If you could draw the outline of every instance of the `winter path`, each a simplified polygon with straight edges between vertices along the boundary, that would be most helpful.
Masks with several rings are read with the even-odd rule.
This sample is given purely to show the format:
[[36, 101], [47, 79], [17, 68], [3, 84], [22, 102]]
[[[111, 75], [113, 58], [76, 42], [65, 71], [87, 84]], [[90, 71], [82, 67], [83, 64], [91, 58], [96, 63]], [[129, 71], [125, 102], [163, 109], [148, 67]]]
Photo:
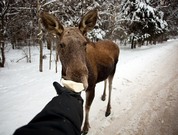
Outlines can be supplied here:
[[[101, 95], [103, 91], [103, 82], [98, 84], [96, 88], [96, 95], [91, 108], [90, 117], [90, 125], [91, 127], [88, 135], [178, 135], [178, 53], [178, 40], [174, 40], [155, 46], [146, 46], [133, 50], [122, 48], [121, 51], [120, 60], [118, 64], [113, 84], [112, 101], [112, 111], [110, 116], [106, 118], [104, 115], [107, 103], [100, 100]], [[27, 64], [25, 60], [18, 63], [14, 62], [22, 57], [21, 50], [10, 50], [6, 55], [7, 62], [6, 64], [6, 68], [0, 70], [0, 135], [9, 135], [13, 133], [16, 128], [27, 123], [52, 99], [56, 94], [52, 86], [53, 81], [59, 80], [61, 73], [54, 73], [54, 61], [53, 64], [52, 70], [48, 70], [48, 59], [44, 59], [44, 73], [38, 73], [38, 50], [32, 50], [32, 64]], [[81, 96], [85, 97], [84, 92]], [[46, 49], [45, 53], [49, 53]]]

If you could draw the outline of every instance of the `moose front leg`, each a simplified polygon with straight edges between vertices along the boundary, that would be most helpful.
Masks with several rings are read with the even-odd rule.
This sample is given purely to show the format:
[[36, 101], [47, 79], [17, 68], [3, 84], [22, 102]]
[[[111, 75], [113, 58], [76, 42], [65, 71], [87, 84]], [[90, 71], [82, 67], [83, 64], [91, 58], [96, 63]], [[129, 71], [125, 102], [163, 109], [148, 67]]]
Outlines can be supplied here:
[[83, 134], [87, 134], [89, 130], [90, 126], [89, 121], [89, 115], [90, 107], [94, 98], [95, 95], [94, 88], [90, 89], [89, 88], [86, 92], [86, 97], [85, 112], [85, 119], [83, 129]]

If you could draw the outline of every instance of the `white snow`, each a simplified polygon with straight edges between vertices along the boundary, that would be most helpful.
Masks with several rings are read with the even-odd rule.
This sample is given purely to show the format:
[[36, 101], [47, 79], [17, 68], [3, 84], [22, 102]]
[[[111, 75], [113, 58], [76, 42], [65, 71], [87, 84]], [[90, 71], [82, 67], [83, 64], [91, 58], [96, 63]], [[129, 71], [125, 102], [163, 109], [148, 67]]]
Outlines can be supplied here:
[[[144, 46], [135, 50], [131, 50], [126, 47], [121, 47], [121, 52], [116, 72], [113, 83], [112, 100], [111, 104], [112, 106], [112, 111], [110, 116], [106, 118], [104, 115], [107, 103], [100, 100], [100, 97], [103, 91], [103, 82], [97, 84], [95, 98], [90, 111], [90, 125], [91, 127], [88, 135], [117, 135], [144, 134], [144, 135], [168, 133], [173, 133], [170, 126], [169, 125], [170, 120], [166, 119], [168, 117], [165, 112], [170, 112], [170, 117], [175, 116], [173, 112], [177, 112], [173, 109], [178, 107], [176, 105], [178, 94], [178, 69], [178, 46], [177, 39], [154, 46]], [[48, 50], [44, 50], [48, 57], [44, 61], [44, 70], [42, 73], [38, 71], [38, 64], [39, 60], [38, 55], [39, 51], [35, 46], [32, 50], [32, 63], [26, 63], [26, 59], [16, 63], [17, 60], [21, 58], [23, 54], [21, 50], [8, 50], [6, 53], [6, 68], [0, 68], [0, 135], [8, 135], [13, 133], [15, 129], [28, 123], [56, 94], [52, 85], [53, 81], [60, 81], [60, 73], [61, 65], [58, 66], [59, 72], [55, 74], [54, 65], [54, 61], [53, 61], [51, 70], [48, 70], [48, 65], [49, 61]], [[82, 95], [85, 99], [85, 94], [83, 91]], [[174, 126], [178, 126], [178, 123], [174, 123]], [[176, 116], [172, 118], [176, 120]]]

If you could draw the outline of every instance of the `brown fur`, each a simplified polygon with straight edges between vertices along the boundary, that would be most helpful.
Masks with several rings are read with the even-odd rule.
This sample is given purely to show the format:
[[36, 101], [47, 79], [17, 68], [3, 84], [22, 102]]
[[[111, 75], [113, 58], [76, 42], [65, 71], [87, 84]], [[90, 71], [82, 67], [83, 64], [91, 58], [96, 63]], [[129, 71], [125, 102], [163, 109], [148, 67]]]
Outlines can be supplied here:
[[94, 72], [94, 76], [96, 76], [91, 79], [96, 81], [96, 83], [104, 80], [107, 79], [108, 76], [112, 74], [114, 74], [116, 64], [118, 60], [118, 55], [119, 53], [118, 46], [112, 42], [108, 40], [105, 40], [94, 43], [91, 43], [87, 45], [87, 58], [90, 64], [91, 65]]
[[74, 27], [64, 28], [55, 17], [47, 13], [42, 12], [41, 16], [42, 22], [47, 30], [53, 34], [58, 35], [59, 40], [58, 47], [58, 51], [60, 60], [62, 64], [62, 78], [71, 80], [83, 83], [84, 87], [86, 90], [86, 95], [85, 116], [85, 120], [83, 128], [83, 133], [87, 133], [89, 129], [89, 113], [90, 107], [94, 98], [95, 92], [95, 85], [99, 82], [105, 80], [105, 86], [104, 91], [102, 96], [102, 100], [106, 100], [105, 99], [106, 94], [105, 93], [107, 81], [108, 78], [109, 84], [109, 96], [107, 108], [105, 116], [109, 115], [111, 111], [110, 100], [111, 100], [111, 96], [112, 82], [118, 60], [119, 54], [119, 49], [116, 44], [109, 40], [104, 40], [96, 42], [97, 43], [89, 42], [85, 37], [87, 31], [92, 30], [96, 22], [97, 16], [97, 10], [91, 10], [83, 17], [78, 27]]

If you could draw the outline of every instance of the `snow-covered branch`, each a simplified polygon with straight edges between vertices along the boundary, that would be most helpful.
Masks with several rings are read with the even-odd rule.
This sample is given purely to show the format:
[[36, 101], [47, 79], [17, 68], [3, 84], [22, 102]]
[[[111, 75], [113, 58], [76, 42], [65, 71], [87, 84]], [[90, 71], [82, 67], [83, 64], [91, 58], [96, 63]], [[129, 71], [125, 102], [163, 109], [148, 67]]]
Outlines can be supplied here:
[[46, 6], [53, 3], [59, 1], [57, 0], [53, 0], [49, 1], [43, 4], [42, 7]]

